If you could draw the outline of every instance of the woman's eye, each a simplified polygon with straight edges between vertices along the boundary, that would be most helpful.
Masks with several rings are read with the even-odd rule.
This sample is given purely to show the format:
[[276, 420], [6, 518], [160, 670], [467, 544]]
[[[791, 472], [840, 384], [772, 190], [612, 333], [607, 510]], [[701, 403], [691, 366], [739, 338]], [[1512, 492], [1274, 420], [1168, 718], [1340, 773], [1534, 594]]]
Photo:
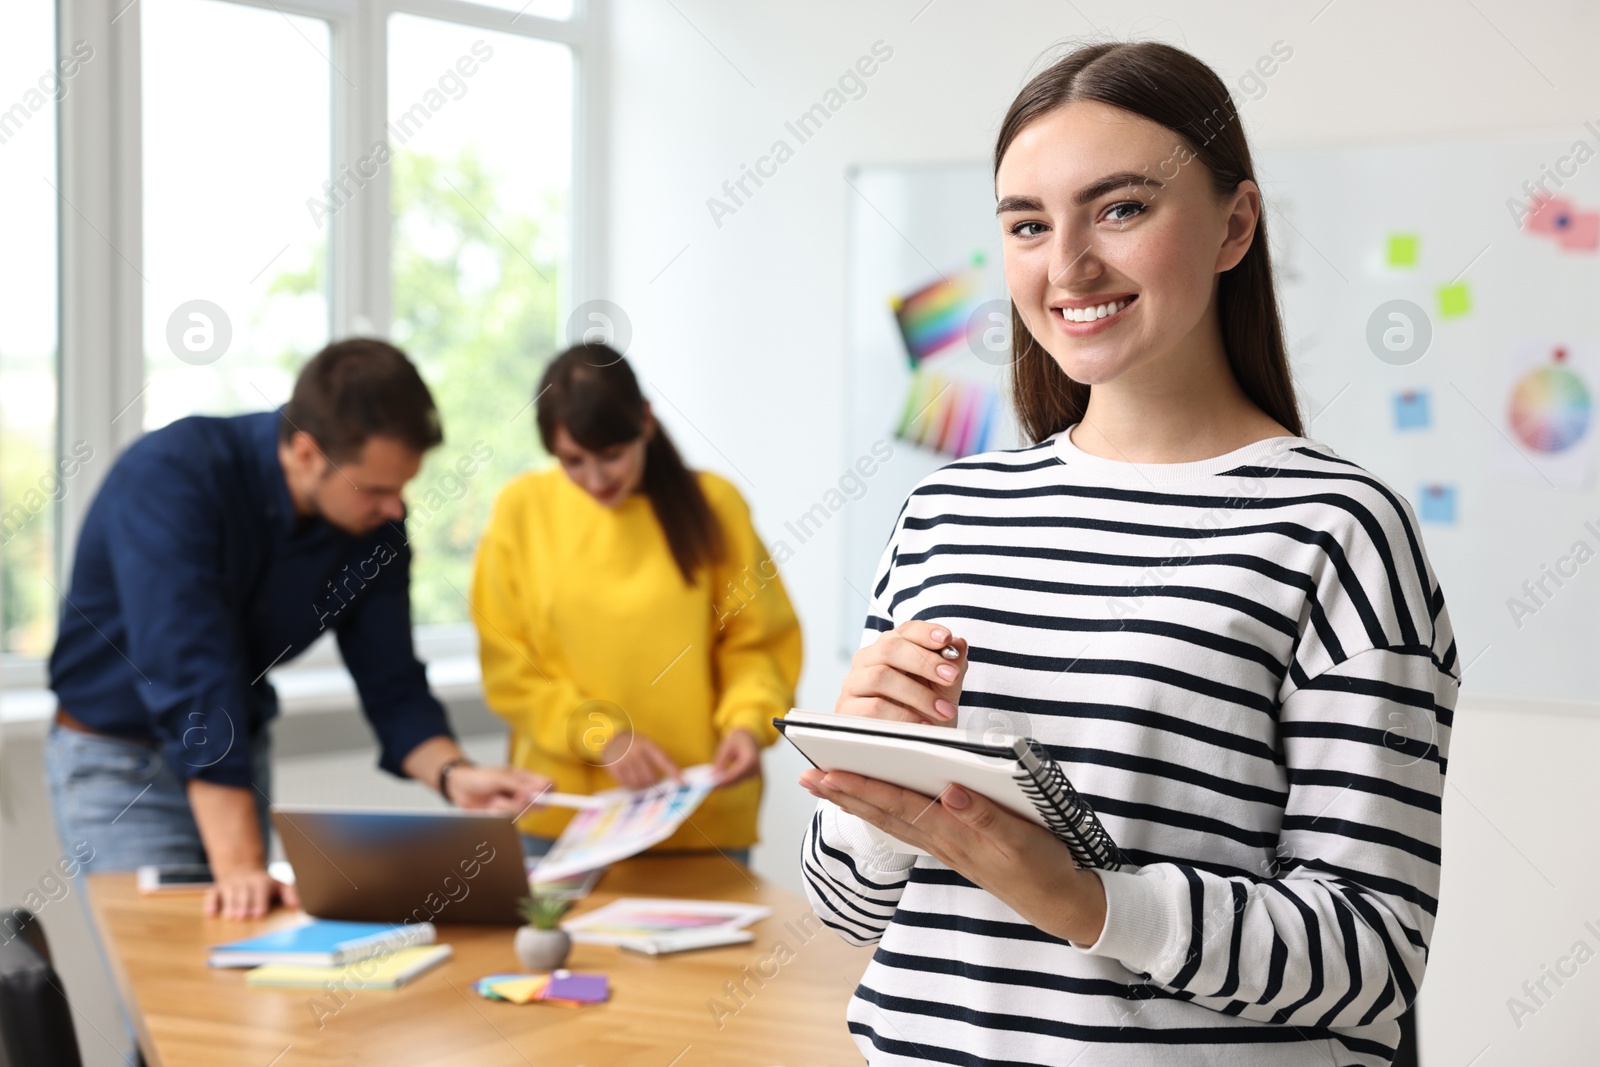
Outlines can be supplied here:
[[[1111, 217], [1111, 221], [1121, 222], [1129, 220], [1144, 212], [1149, 206], [1139, 201], [1126, 201], [1111, 205], [1107, 210], [1107, 214]], [[1125, 214], [1112, 216], [1111, 214], [1125, 208], [1134, 209]]]
[[1011, 228], [1009, 232], [1012, 236], [1027, 237], [1037, 236], [1044, 229], [1044, 224], [1037, 222], [1030, 221], [1019, 223]]

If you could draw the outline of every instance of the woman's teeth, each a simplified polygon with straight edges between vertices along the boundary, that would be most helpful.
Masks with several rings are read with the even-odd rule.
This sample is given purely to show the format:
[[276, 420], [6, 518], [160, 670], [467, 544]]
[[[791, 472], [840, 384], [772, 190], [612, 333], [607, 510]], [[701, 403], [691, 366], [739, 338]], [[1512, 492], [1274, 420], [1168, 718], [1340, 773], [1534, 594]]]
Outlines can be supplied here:
[[1133, 301], [1136, 297], [1130, 297], [1125, 299], [1082, 309], [1072, 308], [1059, 308], [1060, 313], [1067, 321], [1080, 322], [1086, 322], [1107, 317], [1120, 311]]

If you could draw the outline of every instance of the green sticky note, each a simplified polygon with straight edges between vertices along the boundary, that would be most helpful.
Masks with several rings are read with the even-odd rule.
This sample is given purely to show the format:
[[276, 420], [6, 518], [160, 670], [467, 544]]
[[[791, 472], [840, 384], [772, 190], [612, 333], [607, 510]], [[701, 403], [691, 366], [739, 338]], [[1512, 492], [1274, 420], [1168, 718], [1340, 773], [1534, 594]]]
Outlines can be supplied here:
[[1417, 265], [1419, 237], [1415, 234], [1395, 233], [1389, 235], [1387, 241], [1387, 264], [1392, 267], [1413, 267]]
[[1472, 308], [1468, 283], [1460, 282], [1443, 285], [1438, 290], [1439, 313], [1442, 318], [1448, 319], [1466, 315]]

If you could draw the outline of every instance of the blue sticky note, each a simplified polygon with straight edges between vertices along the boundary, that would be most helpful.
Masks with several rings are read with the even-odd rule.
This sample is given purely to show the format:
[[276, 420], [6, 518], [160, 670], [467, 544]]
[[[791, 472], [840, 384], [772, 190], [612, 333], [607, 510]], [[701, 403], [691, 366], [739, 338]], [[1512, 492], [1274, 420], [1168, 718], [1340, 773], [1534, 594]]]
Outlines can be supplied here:
[[1437, 484], [1421, 487], [1420, 516], [1421, 521], [1442, 524], [1454, 524], [1456, 520], [1456, 491], [1454, 486]]
[[1426, 390], [1404, 390], [1396, 393], [1394, 397], [1394, 409], [1395, 429], [1400, 430], [1427, 429], [1430, 424], [1430, 410], [1429, 395]]

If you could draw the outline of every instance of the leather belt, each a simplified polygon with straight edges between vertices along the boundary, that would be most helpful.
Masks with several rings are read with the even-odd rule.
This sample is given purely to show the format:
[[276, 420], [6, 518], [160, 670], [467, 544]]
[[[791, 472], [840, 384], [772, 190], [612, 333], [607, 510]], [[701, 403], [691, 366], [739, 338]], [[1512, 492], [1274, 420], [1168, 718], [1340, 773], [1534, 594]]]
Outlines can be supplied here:
[[158, 743], [142, 738], [131, 738], [120, 735], [111, 734], [91, 727], [78, 720], [63, 708], [58, 706], [54, 716], [54, 722], [64, 728], [80, 733], [122, 741], [132, 741], [158, 747]]

